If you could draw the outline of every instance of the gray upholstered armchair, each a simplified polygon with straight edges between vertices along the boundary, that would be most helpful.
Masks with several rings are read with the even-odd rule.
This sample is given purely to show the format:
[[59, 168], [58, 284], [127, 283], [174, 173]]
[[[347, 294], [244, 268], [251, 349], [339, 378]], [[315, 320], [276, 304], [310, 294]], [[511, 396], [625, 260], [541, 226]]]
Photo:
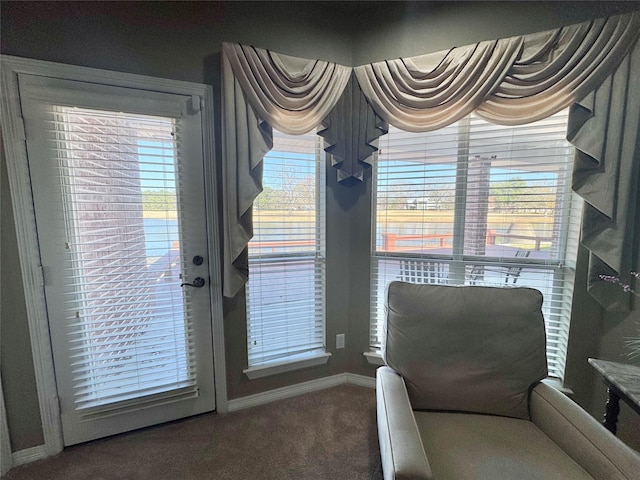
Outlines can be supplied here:
[[640, 456], [615, 437], [565, 395], [541, 381], [547, 375], [544, 322], [541, 310], [542, 293], [528, 288], [459, 287], [392, 282], [388, 290], [388, 309], [384, 355], [387, 366], [377, 371], [378, 428], [385, 480], [394, 479], [474, 480], [577, 479], [640, 479]]

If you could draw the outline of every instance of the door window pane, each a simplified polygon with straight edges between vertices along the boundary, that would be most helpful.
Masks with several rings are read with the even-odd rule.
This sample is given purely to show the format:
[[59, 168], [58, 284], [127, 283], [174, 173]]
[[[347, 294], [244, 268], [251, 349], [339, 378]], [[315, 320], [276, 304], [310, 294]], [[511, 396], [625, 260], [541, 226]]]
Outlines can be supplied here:
[[196, 385], [183, 292], [180, 286], [181, 262], [178, 217], [177, 187], [178, 181], [176, 123], [174, 119], [67, 107], [55, 107], [53, 133], [57, 138], [60, 182], [62, 186], [68, 250], [71, 257], [71, 269], [68, 273], [67, 325], [72, 361], [75, 403], [78, 410]]

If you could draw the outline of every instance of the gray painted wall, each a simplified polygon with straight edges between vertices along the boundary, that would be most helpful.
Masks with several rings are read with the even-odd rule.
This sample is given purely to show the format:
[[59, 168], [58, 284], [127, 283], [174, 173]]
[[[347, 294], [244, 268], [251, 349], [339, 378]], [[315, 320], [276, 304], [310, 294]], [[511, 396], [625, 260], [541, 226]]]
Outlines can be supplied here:
[[0, 366], [5, 398], [9, 431], [18, 433], [11, 436], [12, 452], [42, 444], [44, 440], [42, 432], [31, 349], [22, 282], [22, 276], [18, 260], [18, 251], [12, 206], [8, 184], [4, 151], [0, 136], [0, 190], [1, 194], [0, 213], [1, 222], [0, 233], [0, 266], [0, 312], [2, 312], [0, 330]]
[[[3, 2], [1, 24], [2, 53], [32, 58], [210, 84], [219, 89], [219, 54], [222, 41], [240, 42], [306, 58], [320, 58], [349, 65], [430, 52], [487, 39], [528, 33], [639, 8], [635, 2], [331, 2], [116, 2], [112, 4], [97, 2], [47, 3]], [[365, 182], [349, 186], [337, 184], [332, 167], [328, 167], [327, 212], [327, 330], [329, 349], [333, 355], [328, 365], [250, 381], [241, 372], [246, 366], [246, 332], [244, 294], [224, 301], [225, 342], [229, 398], [235, 398], [347, 371], [372, 377], [375, 371], [361, 356], [368, 346], [370, 206], [370, 174]], [[5, 344], [28, 345], [29, 341], [21, 291], [5, 296], [6, 281], [19, 286], [15, 276], [4, 273], [18, 270], [15, 242], [5, 241], [5, 232], [13, 225], [4, 196], [6, 182], [3, 189], [2, 288], [2, 362], [6, 397], [26, 399], [7, 404], [13, 451], [40, 444], [41, 435], [30, 352], [24, 348], [5, 374]], [[624, 318], [604, 318], [584, 290], [586, 252], [581, 252], [574, 306], [566, 382], [580, 404], [598, 416], [603, 404], [601, 387], [585, 360], [590, 356], [621, 360], [623, 339], [640, 318], [637, 311]], [[332, 346], [336, 333], [347, 333], [347, 348], [337, 351]], [[640, 450], [640, 439], [626, 426], [621, 437]], [[631, 415], [623, 409], [623, 417], [633, 425]]]

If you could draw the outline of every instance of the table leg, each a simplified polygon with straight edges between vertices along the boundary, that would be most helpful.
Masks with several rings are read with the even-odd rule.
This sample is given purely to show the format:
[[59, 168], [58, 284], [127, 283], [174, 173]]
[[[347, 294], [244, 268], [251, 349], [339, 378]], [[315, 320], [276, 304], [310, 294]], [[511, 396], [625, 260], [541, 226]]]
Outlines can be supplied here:
[[617, 394], [612, 388], [608, 388], [608, 398], [606, 403], [605, 414], [603, 424], [605, 427], [615, 435], [616, 434], [617, 426], [616, 426], [620, 409], [619, 402], [620, 398]]

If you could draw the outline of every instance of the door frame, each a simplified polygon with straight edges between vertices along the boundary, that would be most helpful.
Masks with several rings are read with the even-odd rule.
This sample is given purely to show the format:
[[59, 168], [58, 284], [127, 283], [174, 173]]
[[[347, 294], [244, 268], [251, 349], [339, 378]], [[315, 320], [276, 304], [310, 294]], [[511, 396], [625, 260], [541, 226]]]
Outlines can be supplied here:
[[191, 96], [193, 108], [202, 108], [202, 134], [205, 175], [205, 207], [209, 221], [207, 225], [209, 260], [214, 366], [214, 376], [216, 411], [224, 413], [228, 410], [224, 340], [224, 326], [222, 314], [221, 276], [219, 256], [218, 215], [217, 209], [214, 128], [214, 106], [211, 86], [200, 84], [56, 63], [3, 55], [0, 59], [2, 78], [0, 112], [10, 190], [15, 218], [20, 220], [15, 224], [23, 284], [44, 442], [43, 456], [53, 455], [63, 450], [62, 431], [44, 290], [44, 280], [40, 257], [25, 138], [24, 125], [22, 120], [18, 84], [18, 74], [26, 74]]

